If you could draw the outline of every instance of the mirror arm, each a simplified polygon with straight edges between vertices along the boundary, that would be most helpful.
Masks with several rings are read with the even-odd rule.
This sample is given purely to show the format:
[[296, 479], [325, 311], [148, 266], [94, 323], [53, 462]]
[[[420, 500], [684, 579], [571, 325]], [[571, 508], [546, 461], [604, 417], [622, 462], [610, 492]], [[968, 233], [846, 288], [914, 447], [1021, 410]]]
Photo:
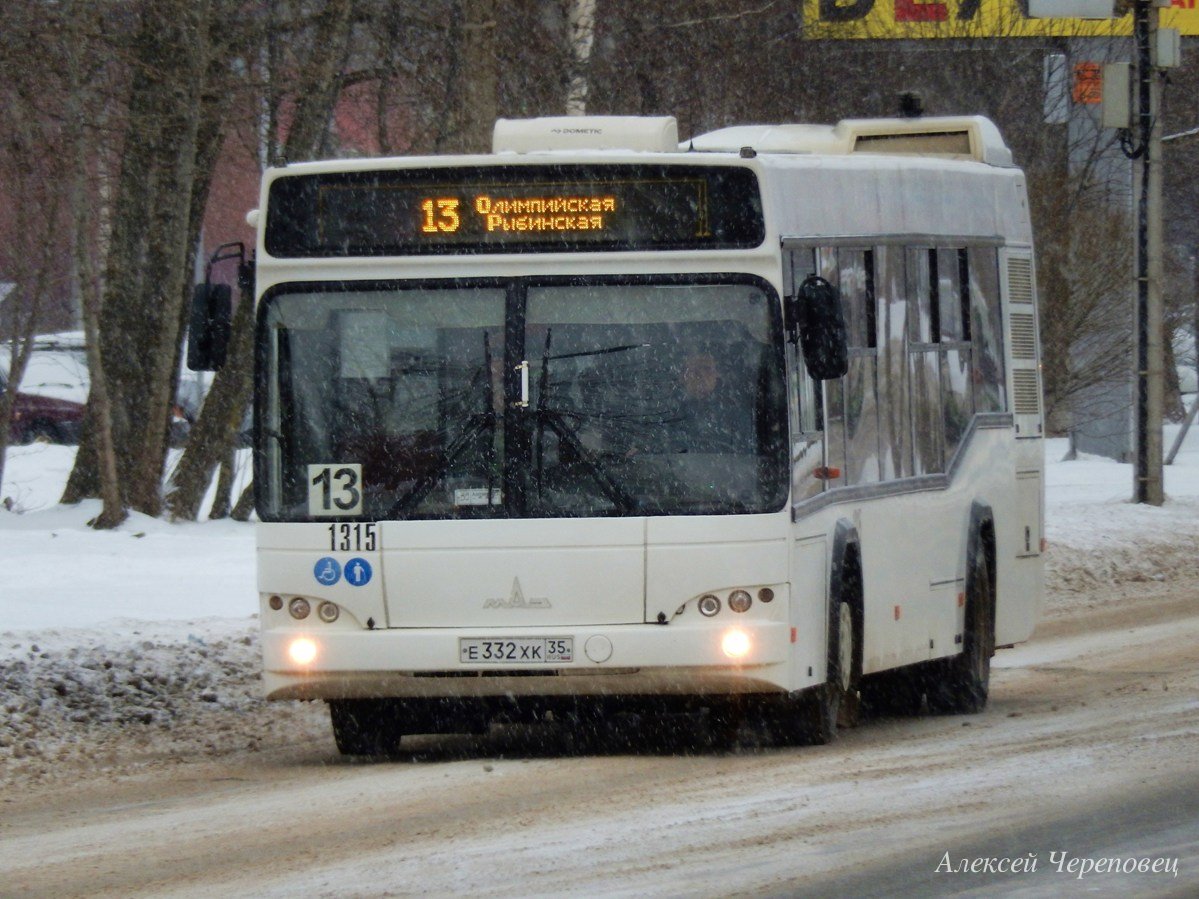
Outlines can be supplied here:
[[218, 262], [237, 260], [237, 286], [243, 302], [252, 302], [254, 275], [254, 259], [246, 259], [246, 247], [241, 241], [220, 245], [206, 263], [204, 282], [194, 287], [188, 332], [187, 365], [191, 370], [217, 371], [224, 366], [230, 337], [232, 312], [231, 289], [228, 285], [212, 283], [212, 269]]
[[787, 341], [793, 345], [797, 345], [799, 341], [800, 299], [797, 295], [788, 295], [783, 297], [784, 329]]

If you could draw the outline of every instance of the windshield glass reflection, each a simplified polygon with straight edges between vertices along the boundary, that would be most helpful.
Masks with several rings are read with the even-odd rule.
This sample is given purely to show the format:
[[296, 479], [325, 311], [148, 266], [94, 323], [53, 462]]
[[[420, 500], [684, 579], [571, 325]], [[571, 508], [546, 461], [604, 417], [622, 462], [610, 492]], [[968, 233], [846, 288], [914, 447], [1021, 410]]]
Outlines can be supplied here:
[[781, 343], [775, 307], [757, 284], [599, 284], [512, 288], [406, 288], [280, 293], [270, 296], [263, 338], [266, 401], [260, 424], [259, 509], [269, 521], [336, 517], [337, 508], [323, 508], [311, 484], [326, 466], [353, 466], [362, 473], [360, 517], [374, 519], [421, 517], [531, 517], [759, 512], [780, 508], [785, 499], [785, 413]]

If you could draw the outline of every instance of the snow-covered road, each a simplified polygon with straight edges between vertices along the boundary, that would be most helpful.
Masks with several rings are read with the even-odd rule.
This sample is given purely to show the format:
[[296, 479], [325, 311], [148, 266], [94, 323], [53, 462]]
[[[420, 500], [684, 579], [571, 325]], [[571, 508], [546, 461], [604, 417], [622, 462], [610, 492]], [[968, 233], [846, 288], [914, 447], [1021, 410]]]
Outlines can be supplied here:
[[[983, 715], [871, 721], [824, 748], [775, 748], [746, 745], [724, 754], [681, 754], [576, 741], [554, 728], [499, 729], [482, 738], [421, 737], [397, 759], [366, 764], [341, 760], [317, 716], [293, 715], [294, 736], [276, 725], [259, 750], [158, 758], [141, 750], [139, 765], [117, 774], [76, 770], [5, 795], [0, 822], [0, 895], [68, 895], [766, 895], [839, 894], [852, 881], [855, 895], [1022, 891], [1023, 895], [1062, 895], [1077, 890], [1104, 895], [1195, 895], [1199, 885], [1199, 619], [1192, 612], [1199, 581], [1092, 597], [1047, 622], [1046, 636], [997, 656], [991, 705]], [[1077, 875], [1052, 863], [1051, 852], [1079, 857], [1162, 858], [1176, 872]], [[1038, 859], [1034, 873], [949, 873], [978, 857], [1027, 858]]]

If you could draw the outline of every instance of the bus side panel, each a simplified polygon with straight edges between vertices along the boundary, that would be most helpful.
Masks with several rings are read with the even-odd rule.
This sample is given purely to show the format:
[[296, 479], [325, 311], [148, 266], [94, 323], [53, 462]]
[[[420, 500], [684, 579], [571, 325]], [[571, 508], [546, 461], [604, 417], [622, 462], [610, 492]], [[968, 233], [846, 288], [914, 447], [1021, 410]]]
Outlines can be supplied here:
[[1040, 558], [1027, 557], [1013, 561], [1005, 569], [1001, 565], [997, 583], [996, 646], [1007, 646], [1028, 640], [1043, 610], [1044, 578], [1044, 564]]
[[[965, 622], [962, 600], [966, 589], [971, 507], [977, 500], [992, 508], [996, 532], [997, 624], [1000, 645], [1026, 640], [1042, 606], [1043, 575], [1038, 532], [1026, 529], [1040, 505], [1041, 477], [1018, 479], [1017, 474], [1033, 441], [1017, 441], [1008, 427], [981, 426], [972, 432], [947, 487], [928, 488], [851, 503], [835, 503], [800, 520], [804, 534], [832, 533], [839, 518], [853, 521], [860, 540], [864, 591], [864, 673], [871, 673], [957, 654]], [[819, 574], [827, 579], [819, 588], [827, 593], [828, 564], [800, 554], [797, 547], [794, 579], [797, 610], [802, 614], [803, 586]], [[796, 653], [802, 664], [823, 664], [824, 645], [815, 640]], [[806, 542], [823, 542], [823, 538], [811, 537]]]
[[801, 689], [825, 682], [827, 666], [828, 588], [829, 581], [828, 562], [830, 549], [825, 534], [798, 538], [793, 545], [790, 606], [791, 610], [790, 619], [794, 635], [792, 689]]
[[1044, 558], [1041, 550], [1044, 489], [1041, 464], [1034, 468], [1024, 457], [1034, 448], [1039, 451], [1044, 443], [1040, 440], [1020, 440], [1018, 449], [1019, 464], [1011, 498], [1011, 512], [1006, 523], [997, 522], [997, 575], [996, 644], [1002, 646], [1027, 640], [1042, 613], [1044, 604]]
[[954, 653], [953, 635], [959, 615], [956, 605], [965, 526], [962, 495], [952, 489], [927, 491], [880, 499], [863, 505], [857, 517], [862, 549], [865, 609], [863, 670], [867, 674]]

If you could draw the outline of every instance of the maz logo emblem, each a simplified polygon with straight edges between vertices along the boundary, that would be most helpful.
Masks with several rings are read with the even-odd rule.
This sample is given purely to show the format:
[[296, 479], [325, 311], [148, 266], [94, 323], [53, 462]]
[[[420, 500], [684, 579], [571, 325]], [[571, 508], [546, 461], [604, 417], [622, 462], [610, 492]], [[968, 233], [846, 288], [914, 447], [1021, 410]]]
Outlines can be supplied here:
[[533, 598], [529, 599], [525, 597], [518, 578], [514, 578], [511, 593], [507, 599], [499, 598], [488, 598], [483, 605], [483, 609], [495, 608], [518, 609], [546, 609], [551, 608], [551, 602], [546, 598]]

